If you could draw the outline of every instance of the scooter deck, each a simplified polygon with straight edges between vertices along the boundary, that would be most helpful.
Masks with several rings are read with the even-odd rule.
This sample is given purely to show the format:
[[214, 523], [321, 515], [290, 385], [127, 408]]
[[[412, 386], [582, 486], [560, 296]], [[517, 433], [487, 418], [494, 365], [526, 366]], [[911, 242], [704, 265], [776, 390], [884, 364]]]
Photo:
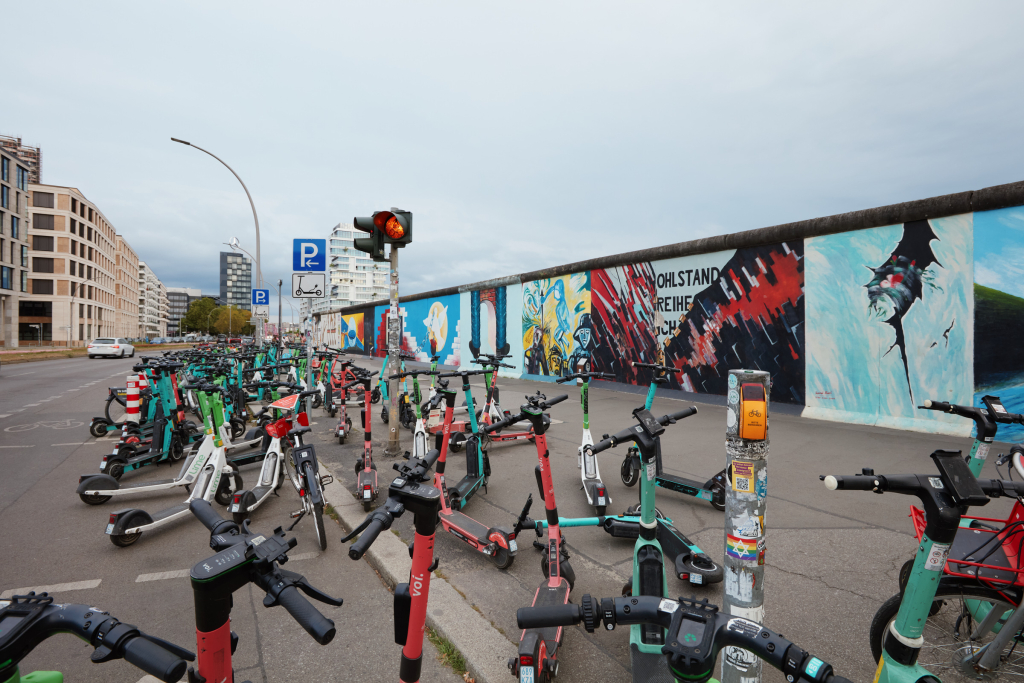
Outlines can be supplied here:
[[449, 513], [441, 513], [440, 520], [447, 530], [452, 531], [449, 527], [454, 527], [455, 530], [468, 534], [480, 543], [485, 545], [489, 542], [487, 538], [489, 529], [477, 521], [458, 511], [453, 511]]
[[465, 500], [470, 496], [472, 491], [481, 484], [482, 477], [465, 476], [454, 488], [460, 500]]
[[[561, 605], [568, 604], [570, 589], [567, 579], [562, 578], [558, 587], [552, 588], [545, 583], [538, 588], [532, 606], [539, 607]], [[559, 644], [559, 637], [563, 627], [546, 627], [538, 629], [529, 629], [530, 631], [537, 632], [545, 642], [547, 651], [550, 656], [554, 655]]]
[[189, 510], [189, 502], [185, 502], [157, 512], [151, 515], [154, 524], [156, 523]]
[[164, 479], [160, 480], [157, 480], [124, 484], [119, 486], [118, 491], [124, 491], [149, 487], [154, 486], [160, 486], [169, 484], [173, 484], [178, 480], [174, 479]]
[[633, 680], [655, 683], [675, 683], [676, 679], [669, 670], [666, 656], [660, 653], [650, 653], [640, 652], [636, 644], [630, 643], [630, 652], [631, 671]]
[[661, 474], [656, 476], [656, 485], [695, 497], [710, 502], [714, 495], [708, 490], [704, 488], [702, 483], [673, 475]]

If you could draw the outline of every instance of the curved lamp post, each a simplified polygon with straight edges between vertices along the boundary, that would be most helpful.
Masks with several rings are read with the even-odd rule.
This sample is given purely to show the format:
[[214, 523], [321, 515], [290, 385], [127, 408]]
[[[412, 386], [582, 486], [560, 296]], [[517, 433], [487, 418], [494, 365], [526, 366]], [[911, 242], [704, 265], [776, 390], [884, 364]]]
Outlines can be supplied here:
[[[260, 236], [258, 218], [254, 203], [246, 186], [238, 174], [224, 161], [209, 151], [204, 149], [189, 142], [171, 137], [172, 141], [192, 147], [207, 154], [217, 160], [231, 172], [241, 184], [248, 198], [254, 217], [256, 233], [256, 257], [255, 257], [258, 279], [261, 286], [263, 282], [260, 261]], [[257, 345], [262, 346], [262, 333]]]

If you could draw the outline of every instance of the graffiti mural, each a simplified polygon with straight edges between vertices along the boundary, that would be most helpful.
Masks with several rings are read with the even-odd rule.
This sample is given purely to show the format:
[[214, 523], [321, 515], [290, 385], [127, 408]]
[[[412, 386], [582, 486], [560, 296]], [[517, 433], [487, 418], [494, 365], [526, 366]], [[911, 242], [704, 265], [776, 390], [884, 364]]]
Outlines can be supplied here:
[[592, 358], [594, 371], [614, 373], [617, 381], [642, 385], [644, 376], [631, 366], [631, 362], [657, 362], [662, 356], [657, 331], [664, 323], [658, 304], [655, 275], [651, 263], [639, 263], [626, 266], [591, 271], [591, 299], [594, 346]]
[[[415, 355], [418, 361], [429, 362], [432, 356], [440, 355], [440, 364], [458, 366], [460, 362], [460, 347], [459, 330], [460, 306], [458, 294], [407, 302], [399, 304], [399, 315], [402, 321], [401, 349], [407, 353]], [[388, 307], [380, 306], [375, 309], [376, 341], [374, 355], [382, 357], [387, 355], [386, 322]]]
[[364, 316], [362, 312], [346, 315], [336, 314], [339, 319], [338, 324], [339, 348], [349, 351], [356, 351], [361, 353], [365, 350], [364, 339]]
[[[669, 386], [690, 392], [726, 395], [729, 369], [763, 370], [771, 374], [771, 401], [804, 404], [805, 364], [804, 339], [804, 266], [802, 245], [797, 242], [762, 246], [654, 262], [657, 277], [659, 307], [666, 321], [659, 331], [666, 363], [681, 368], [682, 372], [674, 376]], [[673, 290], [696, 290], [694, 294], [677, 293]]]
[[462, 353], [461, 360], [468, 367], [479, 367], [468, 362], [482, 354], [492, 354], [511, 355], [504, 362], [516, 367], [512, 369], [501, 369], [500, 375], [518, 378], [522, 373], [522, 341], [519, 333], [522, 317], [522, 287], [517, 284], [460, 293], [461, 314], [462, 348], [468, 349], [470, 353]]
[[915, 408], [926, 399], [964, 403], [963, 397], [974, 393], [972, 359], [973, 335], [973, 296], [969, 265], [972, 261], [972, 218], [971, 214], [810, 238], [805, 241], [807, 268], [807, 405], [806, 416], [919, 430], [961, 434], [971, 428], [941, 414]]
[[[974, 213], [974, 363], [975, 405], [982, 406], [981, 398], [986, 395], [998, 396], [1008, 411], [1015, 413], [1024, 412], [1024, 346], [1019, 342], [1024, 336], [1024, 208], [1014, 207], [993, 211]], [[1024, 439], [1024, 427], [1017, 425], [1000, 425], [997, 440], [1018, 442]]]
[[539, 376], [565, 376], [577, 363], [589, 360], [595, 344], [591, 329], [591, 306], [590, 273], [586, 272], [523, 283], [522, 332], [524, 374]]

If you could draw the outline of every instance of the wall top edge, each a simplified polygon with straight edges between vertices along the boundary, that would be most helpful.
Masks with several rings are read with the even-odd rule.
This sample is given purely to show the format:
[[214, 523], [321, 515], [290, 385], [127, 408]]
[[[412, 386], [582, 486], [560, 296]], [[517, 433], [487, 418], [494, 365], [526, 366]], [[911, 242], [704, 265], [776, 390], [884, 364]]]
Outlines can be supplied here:
[[[412, 301], [560, 276], [583, 271], [615, 267], [638, 262], [663, 260], [683, 256], [752, 247], [852, 231], [893, 225], [915, 220], [938, 218], [974, 212], [1000, 209], [1024, 204], [1024, 180], [1012, 183], [839, 214], [682, 242], [585, 260], [500, 278], [400, 297], [400, 302]], [[354, 313], [372, 306], [387, 305], [387, 300], [332, 310], [326, 313]]]

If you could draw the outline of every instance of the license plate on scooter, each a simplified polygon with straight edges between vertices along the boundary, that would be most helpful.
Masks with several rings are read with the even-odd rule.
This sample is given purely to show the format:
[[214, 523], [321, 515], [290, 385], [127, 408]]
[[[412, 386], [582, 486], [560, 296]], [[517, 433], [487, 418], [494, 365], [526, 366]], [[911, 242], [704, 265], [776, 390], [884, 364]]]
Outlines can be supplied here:
[[514, 539], [510, 539], [509, 542], [509, 548], [511, 552], [517, 552], [517, 541]]
[[106, 527], [105, 533], [108, 535], [112, 534], [112, 533], [114, 529], [114, 525], [113, 523], [109, 523]]
[[520, 667], [520, 683], [534, 683], [534, 669], [531, 665], [530, 667]]
[[105, 470], [106, 464], [106, 460], [101, 461], [100, 469], [101, 471]]
[[371, 498], [371, 491], [368, 489], [364, 489], [363, 494], [363, 499], [366, 500], [370, 500]]

